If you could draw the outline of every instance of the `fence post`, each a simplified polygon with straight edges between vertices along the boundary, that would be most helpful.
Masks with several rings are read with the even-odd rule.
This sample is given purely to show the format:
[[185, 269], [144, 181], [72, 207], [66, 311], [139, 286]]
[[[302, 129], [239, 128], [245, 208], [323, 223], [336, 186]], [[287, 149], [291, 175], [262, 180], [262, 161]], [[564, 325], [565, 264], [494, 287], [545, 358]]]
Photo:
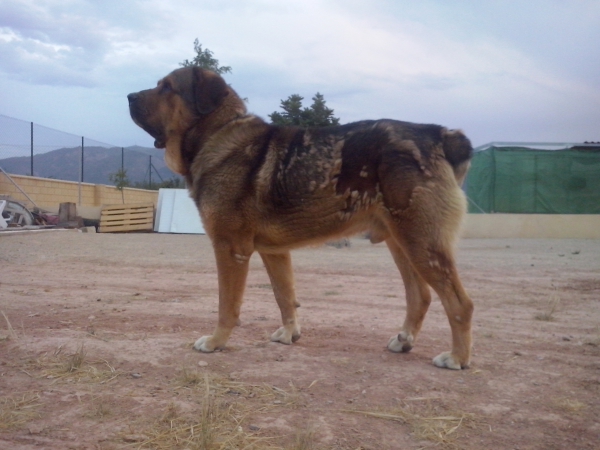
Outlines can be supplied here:
[[78, 186], [78, 205], [81, 206], [82, 202], [82, 185], [84, 174], [83, 176], [84, 162], [84, 138], [82, 135], [81, 143], [80, 164], [80, 170]]
[[81, 146], [81, 182], [85, 181], [84, 180], [84, 138], [82, 135]]
[[34, 131], [33, 122], [31, 122], [31, 137], [30, 141], [31, 147], [30, 166], [31, 175], [33, 178], [34, 173], [33, 164], [34, 144]]

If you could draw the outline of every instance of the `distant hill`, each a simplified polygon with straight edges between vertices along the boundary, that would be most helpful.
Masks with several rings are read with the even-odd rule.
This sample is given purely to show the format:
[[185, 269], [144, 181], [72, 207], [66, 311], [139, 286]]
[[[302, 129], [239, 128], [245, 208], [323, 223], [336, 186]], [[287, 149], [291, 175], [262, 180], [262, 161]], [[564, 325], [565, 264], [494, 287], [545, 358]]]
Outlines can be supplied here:
[[[164, 151], [152, 148], [133, 146], [124, 149], [124, 167], [127, 171], [127, 176], [131, 184], [148, 181], [148, 177], [150, 156], [152, 156], [152, 181], [168, 180], [176, 176], [173, 172], [169, 170], [164, 161]], [[34, 155], [34, 176], [72, 181], [79, 181], [81, 147], [74, 148], [63, 148], [40, 154]], [[83, 181], [88, 183], [114, 185], [108, 177], [121, 169], [121, 148], [84, 147], [84, 172]], [[30, 175], [30, 157], [12, 157], [10, 158], [0, 159], [0, 165], [8, 174], [25, 175]]]

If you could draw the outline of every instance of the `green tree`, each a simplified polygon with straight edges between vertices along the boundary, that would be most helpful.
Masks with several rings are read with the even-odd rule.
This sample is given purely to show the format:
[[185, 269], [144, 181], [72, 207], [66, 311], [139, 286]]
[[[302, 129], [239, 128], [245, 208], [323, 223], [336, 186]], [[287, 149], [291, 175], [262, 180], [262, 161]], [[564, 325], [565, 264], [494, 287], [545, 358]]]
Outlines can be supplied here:
[[284, 113], [281, 113], [276, 111], [269, 115], [272, 123], [276, 125], [295, 125], [299, 126], [303, 124], [303, 116], [302, 103], [303, 97], [297, 94], [290, 95], [287, 100], [282, 100], [280, 106]]
[[126, 169], [121, 169], [116, 172], [112, 174], [109, 174], [109, 180], [114, 183], [115, 187], [120, 191], [121, 191], [123, 204], [125, 204], [124, 197], [124, 187], [130, 187], [130, 182], [128, 178]]
[[272, 124], [277, 125], [290, 125], [304, 127], [320, 127], [338, 125], [340, 120], [334, 116], [334, 110], [326, 106], [326, 102], [323, 95], [318, 93], [312, 98], [313, 102], [310, 108], [303, 108], [302, 103], [304, 98], [297, 94], [290, 95], [287, 100], [282, 100], [280, 107], [284, 112], [276, 111], [269, 115]]
[[310, 108], [310, 113], [309, 115], [310, 121], [314, 124], [310, 126], [328, 126], [339, 125], [340, 119], [333, 116], [334, 110], [326, 106], [326, 102], [323, 95], [317, 92], [315, 96], [316, 97], [312, 97], [313, 103]]
[[147, 179], [143, 181], [134, 183], [133, 187], [140, 189], [151, 190], [158, 190], [162, 188], [171, 188], [182, 189], [186, 187], [183, 178], [178, 176], [174, 176], [166, 180], [154, 181], [150, 183]]
[[230, 73], [233, 69], [229, 66], [219, 66], [219, 61], [213, 57], [214, 53], [207, 48], [204, 50], [196, 37], [194, 44], [194, 51], [196, 52], [196, 56], [191, 61], [187, 59], [180, 63], [180, 66], [185, 67], [194, 66], [210, 70], [218, 74]]

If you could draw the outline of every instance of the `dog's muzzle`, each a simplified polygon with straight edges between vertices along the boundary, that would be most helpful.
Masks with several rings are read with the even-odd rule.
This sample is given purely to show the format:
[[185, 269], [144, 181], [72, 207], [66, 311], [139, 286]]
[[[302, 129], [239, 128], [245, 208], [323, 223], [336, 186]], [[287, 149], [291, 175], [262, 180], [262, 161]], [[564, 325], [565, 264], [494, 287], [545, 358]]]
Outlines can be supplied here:
[[139, 118], [140, 114], [139, 101], [138, 101], [140, 97], [139, 93], [130, 93], [127, 97], [129, 105], [130, 113], [131, 116], [134, 121], [139, 124], [137, 120]]
[[131, 93], [127, 95], [129, 106], [130, 114], [134, 122], [155, 138], [154, 146], [159, 149], [164, 149], [166, 145], [166, 141], [162, 133], [145, 121], [145, 110], [140, 101], [141, 96], [139, 92], [137, 93]]
[[136, 101], [139, 97], [139, 93], [130, 93], [127, 97], [130, 105]]

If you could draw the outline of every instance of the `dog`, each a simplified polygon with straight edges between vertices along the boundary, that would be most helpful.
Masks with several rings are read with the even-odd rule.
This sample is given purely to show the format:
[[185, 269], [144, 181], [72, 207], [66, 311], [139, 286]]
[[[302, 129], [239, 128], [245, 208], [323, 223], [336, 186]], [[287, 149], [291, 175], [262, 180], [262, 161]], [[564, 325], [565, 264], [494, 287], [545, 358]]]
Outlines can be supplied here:
[[272, 334], [271, 341], [290, 344], [300, 339], [301, 328], [299, 324], [290, 250], [367, 231], [373, 243], [385, 242], [404, 281], [407, 305], [405, 321], [399, 333], [390, 338], [387, 347], [392, 352], [407, 352], [412, 349], [431, 301], [430, 286], [439, 295], [446, 312], [452, 332], [452, 348], [432, 359], [435, 366], [453, 369], [467, 368], [470, 362], [473, 303], [463, 288], [456, 269], [453, 249], [466, 208], [466, 200], [460, 186], [466, 175], [473, 152], [471, 143], [461, 131], [448, 129], [441, 126], [388, 120], [370, 120], [322, 128], [304, 128], [272, 125], [247, 112], [245, 103], [217, 73], [195, 67], [178, 68], [159, 81], [156, 87], [127, 95], [132, 120], [153, 137], [155, 148], [165, 149], [165, 161], [169, 168], [184, 177], [214, 249], [218, 272], [219, 294], [218, 324], [213, 334], [201, 337], [193, 344], [196, 351], [211, 352], [224, 348], [239, 318], [250, 257], [256, 250], [264, 262], [282, 318], [282, 326]]

